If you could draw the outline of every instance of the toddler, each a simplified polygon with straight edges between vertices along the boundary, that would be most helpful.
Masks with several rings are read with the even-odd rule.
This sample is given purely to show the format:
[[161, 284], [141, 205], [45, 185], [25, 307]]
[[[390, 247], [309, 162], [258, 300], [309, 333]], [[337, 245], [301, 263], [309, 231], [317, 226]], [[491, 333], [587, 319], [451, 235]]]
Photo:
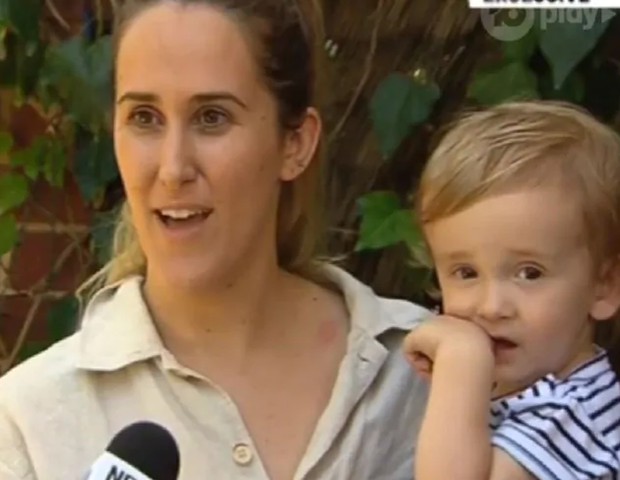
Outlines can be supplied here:
[[442, 294], [443, 312], [410, 332], [403, 346], [414, 367], [431, 379], [430, 398], [416, 447], [415, 480], [525, 480], [617, 479], [620, 475], [620, 386], [603, 344], [594, 343], [595, 330], [604, 321], [613, 322], [620, 305], [620, 140], [616, 133], [580, 109], [557, 101], [512, 102], [462, 117], [440, 142], [421, 176], [417, 212], [434, 263]]

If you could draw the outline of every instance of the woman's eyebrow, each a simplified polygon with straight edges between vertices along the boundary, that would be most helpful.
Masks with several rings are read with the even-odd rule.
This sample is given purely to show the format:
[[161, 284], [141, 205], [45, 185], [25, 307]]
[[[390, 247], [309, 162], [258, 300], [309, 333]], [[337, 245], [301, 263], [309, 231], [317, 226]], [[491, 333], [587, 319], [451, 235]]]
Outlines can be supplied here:
[[[199, 103], [220, 100], [228, 100], [237, 104], [247, 110], [248, 108], [246, 104], [236, 96], [228, 92], [210, 92], [206, 93], [198, 93], [192, 96], [190, 100], [193, 103]], [[119, 105], [126, 101], [144, 102], [153, 103], [159, 103], [160, 99], [156, 94], [145, 92], [139, 92], [129, 91], [120, 96], [116, 103]]]
[[159, 103], [159, 97], [155, 94], [144, 92], [134, 92], [130, 91], [125, 93], [119, 97], [115, 104], [119, 105], [126, 101], [144, 102], [153, 103]]
[[248, 110], [248, 106], [240, 99], [236, 96], [231, 93], [227, 92], [210, 92], [208, 93], [199, 93], [192, 96], [192, 102], [199, 103], [214, 101], [219, 100], [228, 100], [233, 102], [237, 104], [244, 109]]

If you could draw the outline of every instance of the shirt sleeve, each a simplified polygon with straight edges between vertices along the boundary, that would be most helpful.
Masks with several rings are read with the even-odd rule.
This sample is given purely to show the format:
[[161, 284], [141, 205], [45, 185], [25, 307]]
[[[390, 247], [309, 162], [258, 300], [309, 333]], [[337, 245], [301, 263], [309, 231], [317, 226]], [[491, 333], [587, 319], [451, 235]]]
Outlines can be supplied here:
[[0, 479], [5, 480], [35, 480], [36, 478], [33, 472], [23, 439], [17, 427], [0, 405]]
[[494, 432], [491, 444], [503, 450], [539, 480], [589, 480], [603, 478], [617, 478], [620, 467], [617, 456], [602, 434], [598, 431], [589, 416], [576, 399], [539, 399], [534, 403], [526, 401], [516, 403], [511, 406], [511, 410]]

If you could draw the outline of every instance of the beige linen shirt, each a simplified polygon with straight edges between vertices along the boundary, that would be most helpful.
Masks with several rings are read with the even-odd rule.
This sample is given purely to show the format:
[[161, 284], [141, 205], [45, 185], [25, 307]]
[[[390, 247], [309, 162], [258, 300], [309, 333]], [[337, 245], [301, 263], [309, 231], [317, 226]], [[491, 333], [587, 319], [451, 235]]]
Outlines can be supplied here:
[[[218, 479], [267, 480], [267, 475], [237, 408], [229, 396], [204, 378], [179, 364], [165, 348], [157, 334], [142, 296], [142, 278], [134, 277], [101, 290], [89, 304], [78, 332], [17, 367], [0, 379], [0, 480], [76, 480], [82, 478], [118, 430], [138, 420], [151, 420], [167, 428], [179, 443], [181, 468], [178, 480]], [[401, 351], [402, 336], [427, 314], [426, 310], [408, 302], [377, 297], [369, 288], [338, 268], [328, 266], [328, 272], [344, 294], [351, 322], [346, 355], [342, 361], [331, 398], [320, 419], [294, 476], [294, 480], [403, 480], [412, 478], [415, 439], [426, 402], [427, 386], [411, 371]]]

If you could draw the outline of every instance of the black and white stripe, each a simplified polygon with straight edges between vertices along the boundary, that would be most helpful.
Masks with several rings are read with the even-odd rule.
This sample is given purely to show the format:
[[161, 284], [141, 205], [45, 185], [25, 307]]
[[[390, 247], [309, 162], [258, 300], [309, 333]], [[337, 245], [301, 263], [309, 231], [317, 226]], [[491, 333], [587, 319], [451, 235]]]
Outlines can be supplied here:
[[548, 375], [516, 396], [492, 402], [490, 422], [493, 432], [492, 445], [504, 450], [534, 476], [542, 480], [565, 480], [620, 479], [620, 385], [604, 351], [599, 353], [596, 357], [581, 366], [565, 379], [558, 379], [552, 375]]

